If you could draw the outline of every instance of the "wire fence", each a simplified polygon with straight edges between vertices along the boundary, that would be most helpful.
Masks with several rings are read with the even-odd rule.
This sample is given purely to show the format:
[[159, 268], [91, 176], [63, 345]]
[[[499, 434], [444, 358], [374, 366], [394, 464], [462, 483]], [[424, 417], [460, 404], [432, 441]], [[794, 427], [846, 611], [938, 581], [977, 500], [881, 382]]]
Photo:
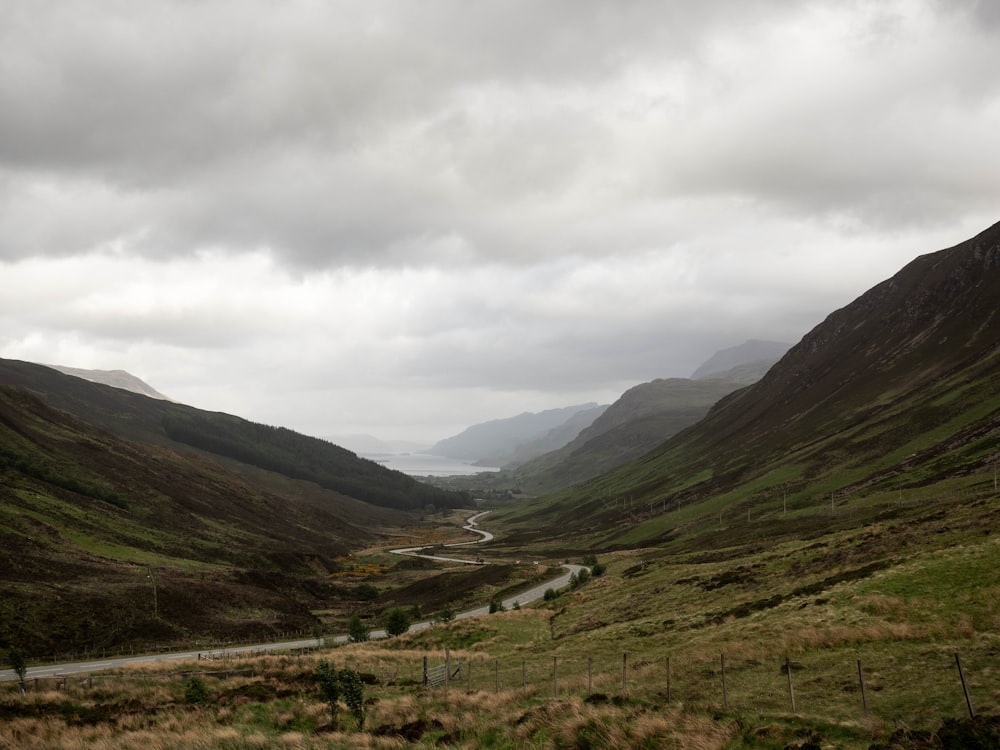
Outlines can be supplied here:
[[960, 652], [933, 648], [934, 652], [881, 658], [875, 653], [864, 659], [844, 653], [843, 658], [814, 668], [791, 659], [730, 659], [722, 652], [713, 660], [676, 659], [664, 654], [650, 658], [624, 652], [618, 657], [553, 656], [546, 658], [499, 659], [465, 658], [440, 661], [425, 658], [422, 685], [429, 690], [495, 691], [530, 690], [538, 697], [564, 698], [577, 695], [591, 702], [655, 698], [658, 703], [682, 703], [769, 714], [813, 714], [850, 721], [877, 717], [909, 720], [921, 714], [936, 715], [1000, 711], [1000, 678], [995, 649], [977, 653], [966, 665]]
[[[491, 658], [486, 652], [446, 650], [431, 652], [385, 650], [374, 656], [374, 652], [327, 651], [323, 653], [340, 667], [360, 672], [365, 683], [382, 698], [419, 693], [447, 702], [448, 691], [521, 693], [540, 699], [576, 697], [592, 703], [638, 700], [658, 705], [678, 704], [768, 715], [794, 715], [820, 717], [826, 720], [856, 722], [874, 718], [912, 723], [947, 715], [1000, 712], [1000, 666], [995, 642], [970, 648], [967, 653], [928, 643], [893, 650], [892, 654], [873, 649], [865, 655], [843, 651], [832, 654], [809, 653], [806, 665], [788, 657], [767, 659], [737, 658], [721, 653], [712, 658], [672, 657], [666, 654], [568, 655]], [[313, 672], [316, 656], [303, 652], [297, 655], [272, 656], [222, 669], [109, 673], [28, 678], [27, 691], [91, 691], [126, 682], [136, 685], [180, 683], [191, 677], [201, 677], [214, 684], [236, 679], [282, 680], [294, 672], [304, 695], [311, 691], [300, 683]]]

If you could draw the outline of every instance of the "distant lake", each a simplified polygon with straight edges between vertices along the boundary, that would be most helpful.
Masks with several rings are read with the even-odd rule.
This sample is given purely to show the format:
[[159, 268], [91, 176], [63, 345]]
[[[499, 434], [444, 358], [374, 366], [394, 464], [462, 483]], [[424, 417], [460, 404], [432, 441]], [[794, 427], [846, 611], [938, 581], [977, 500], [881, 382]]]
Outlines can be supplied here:
[[499, 467], [474, 466], [471, 463], [452, 458], [423, 454], [362, 454], [364, 458], [375, 461], [391, 469], [413, 476], [443, 476], [470, 475], [482, 472], [499, 471]]

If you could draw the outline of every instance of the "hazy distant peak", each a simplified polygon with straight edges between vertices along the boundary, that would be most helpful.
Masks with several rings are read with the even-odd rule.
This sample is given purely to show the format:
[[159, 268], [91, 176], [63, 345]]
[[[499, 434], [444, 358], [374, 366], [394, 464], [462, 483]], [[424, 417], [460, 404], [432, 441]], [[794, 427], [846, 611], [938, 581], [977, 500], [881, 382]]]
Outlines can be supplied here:
[[[439, 441], [428, 450], [429, 454], [474, 461], [487, 460], [493, 465], [503, 465], [511, 460], [520, 447], [542, 439], [553, 430], [560, 434], [558, 447], [571, 440], [595, 418], [604, 408], [593, 402], [566, 407], [551, 409], [536, 413], [524, 412], [514, 417], [498, 419], [472, 425], [459, 434]], [[576, 415], [586, 411], [590, 414], [581, 424], [573, 419]], [[558, 430], [573, 420], [570, 434], [565, 434]], [[553, 450], [552, 446], [544, 450]]]
[[718, 351], [695, 371], [692, 375], [692, 379], [700, 379], [720, 374], [751, 363], [776, 362], [792, 347], [786, 343], [751, 339], [737, 346]]
[[95, 370], [76, 368], [58, 365], [45, 365], [65, 374], [128, 391], [156, 399], [170, 401], [170, 398], [160, 393], [142, 380], [124, 370]]

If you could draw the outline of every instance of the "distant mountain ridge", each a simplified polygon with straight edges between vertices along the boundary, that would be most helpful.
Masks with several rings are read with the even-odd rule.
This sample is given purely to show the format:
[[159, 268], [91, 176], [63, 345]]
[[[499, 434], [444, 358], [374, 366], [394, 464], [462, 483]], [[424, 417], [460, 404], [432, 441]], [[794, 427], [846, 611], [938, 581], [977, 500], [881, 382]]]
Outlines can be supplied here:
[[510, 463], [519, 452], [523, 456], [528, 445], [533, 443], [544, 447], [535, 449], [544, 452], [545, 446], [559, 440], [569, 440], [606, 408], [593, 402], [584, 404], [546, 410], [538, 413], [526, 412], [513, 417], [498, 419], [470, 426], [457, 435], [439, 441], [427, 451], [429, 454], [476, 462], [483, 465], [502, 466]]
[[81, 378], [93, 382], [107, 385], [160, 400], [172, 400], [139, 378], [123, 370], [104, 370], [84, 369], [51, 364], [45, 365], [65, 374]]
[[[747, 376], [753, 379], [747, 382], [755, 382], [791, 348], [790, 344], [779, 342], [751, 339], [737, 346], [718, 351], [708, 360], [696, 369], [690, 378], [695, 380], [722, 375], [731, 379], [739, 379], [739, 373], [747, 372]], [[755, 372], [759, 372], [758, 376], [752, 377]]]

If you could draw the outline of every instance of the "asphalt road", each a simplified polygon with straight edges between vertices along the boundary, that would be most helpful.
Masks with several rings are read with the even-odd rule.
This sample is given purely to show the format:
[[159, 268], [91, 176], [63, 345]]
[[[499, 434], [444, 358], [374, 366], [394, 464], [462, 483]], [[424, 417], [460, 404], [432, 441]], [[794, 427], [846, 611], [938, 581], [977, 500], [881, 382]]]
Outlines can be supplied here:
[[[233, 655], [312, 648], [324, 645], [348, 643], [349, 638], [347, 634], [323, 639], [308, 639], [242, 646], [219, 649], [197, 650], [133, 656], [31, 667], [27, 670], [26, 679], [45, 678], [83, 674], [121, 668], [141, 663], [222, 659]], [[580, 565], [566, 564], [562, 575], [502, 601], [505, 610], [513, 608], [515, 603], [523, 605], [542, 598], [548, 588], [558, 589], [567, 586], [572, 575], [585, 567]], [[422, 557], [429, 559], [478, 565], [487, 564], [477, 560], [419, 554], [427, 546], [389, 550], [395, 554]], [[469, 518], [464, 528], [482, 537], [472, 541], [448, 544], [443, 546], [456, 547], [482, 543], [494, 539], [492, 534], [477, 528], [478, 519], [490, 512], [485, 511]], [[456, 619], [464, 619], [489, 614], [489, 605], [456, 614]], [[14, 670], [0, 670], [0, 682], [17, 680]], [[432, 626], [433, 622], [425, 621], [411, 625], [409, 632], [417, 632]], [[370, 631], [371, 639], [380, 639], [388, 637], [384, 629]]]

